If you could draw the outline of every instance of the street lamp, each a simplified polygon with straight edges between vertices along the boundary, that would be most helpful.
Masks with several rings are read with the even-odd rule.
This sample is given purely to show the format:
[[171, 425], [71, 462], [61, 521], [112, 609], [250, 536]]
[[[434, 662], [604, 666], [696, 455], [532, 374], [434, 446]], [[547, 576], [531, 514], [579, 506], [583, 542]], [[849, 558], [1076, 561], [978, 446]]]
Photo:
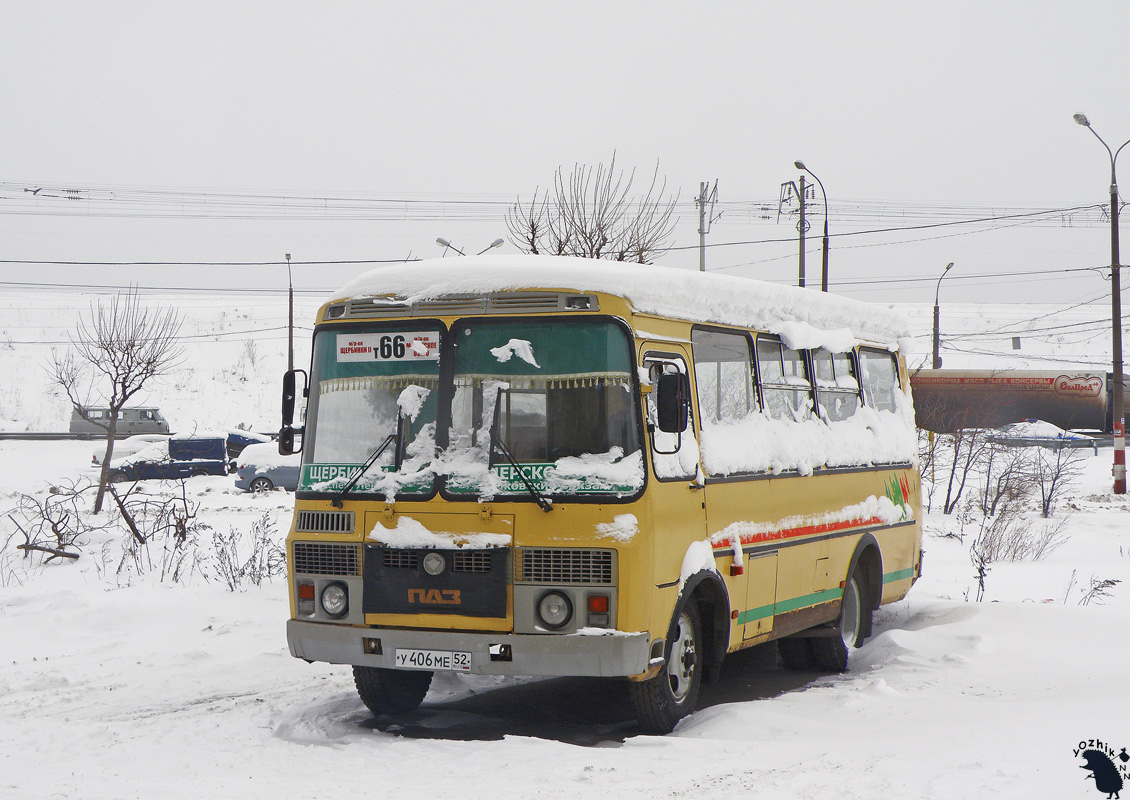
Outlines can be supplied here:
[[1076, 123], [1085, 127], [1096, 137], [1108, 152], [1111, 168], [1110, 196], [1111, 241], [1112, 336], [1113, 340], [1112, 411], [1113, 428], [1114, 462], [1112, 473], [1114, 478], [1114, 494], [1126, 494], [1126, 486], [1123, 361], [1122, 356], [1122, 336], [1118, 217], [1119, 213], [1118, 193], [1115, 166], [1118, 155], [1130, 141], [1125, 142], [1114, 152], [1094, 130], [1085, 114], [1077, 113], [1072, 116]]
[[828, 207], [826, 194], [823, 186], [818, 176], [805, 166], [803, 162], [798, 160], [793, 163], [796, 168], [806, 172], [814, 178], [820, 187], [822, 193], [824, 205], [824, 227], [822, 247], [822, 268], [821, 289], [824, 293], [828, 291], [828, 268], [829, 246], [828, 213]]
[[[445, 248], [444, 255], [446, 255], [446, 250], [450, 249], [454, 250], [461, 255], [466, 255], [465, 252], [454, 245], [447, 239], [441, 237], [436, 239], [437, 245]], [[496, 239], [485, 248], [475, 255], [481, 255], [491, 249], [502, 246], [505, 242], [502, 238]]]
[[940, 283], [954, 265], [954, 262], [947, 264], [937, 282], [936, 292], [933, 313], [933, 350], [932, 369], [940, 369], [942, 363], [940, 355], [940, 312], [939, 305]]

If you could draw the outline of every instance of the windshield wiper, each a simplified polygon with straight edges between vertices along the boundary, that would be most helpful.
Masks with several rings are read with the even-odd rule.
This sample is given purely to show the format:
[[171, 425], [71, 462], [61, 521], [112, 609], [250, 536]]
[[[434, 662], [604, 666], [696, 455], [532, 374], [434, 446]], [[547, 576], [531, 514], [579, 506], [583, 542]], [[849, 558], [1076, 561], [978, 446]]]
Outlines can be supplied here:
[[[374, 451], [357, 472], [352, 476], [343, 488], [337, 491], [336, 495], [331, 501], [331, 505], [336, 508], [343, 508], [342, 499], [368, 471], [391, 443], [399, 442], [403, 427], [401, 423], [402, 417], [398, 417], [397, 430], [386, 437], [379, 447]], [[394, 463], [398, 469], [399, 453], [400, 449], [398, 444], [395, 451], [397, 457]]]
[[543, 511], [548, 512], [552, 511], [552, 504], [532, 483], [522, 470], [519, 464], [504, 443], [492, 430], [491, 439], [494, 445], [506, 458], [517, 473], [529, 493]]
[[497, 393], [490, 435], [491, 444], [503, 454], [517, 473], [529, 493], [543, 511], [549, 513], [552, 509], [552, 504], [533, 484], [525, 474], [513, 455], [497, 434], [499, 423], [502, 389], [500, 388]]

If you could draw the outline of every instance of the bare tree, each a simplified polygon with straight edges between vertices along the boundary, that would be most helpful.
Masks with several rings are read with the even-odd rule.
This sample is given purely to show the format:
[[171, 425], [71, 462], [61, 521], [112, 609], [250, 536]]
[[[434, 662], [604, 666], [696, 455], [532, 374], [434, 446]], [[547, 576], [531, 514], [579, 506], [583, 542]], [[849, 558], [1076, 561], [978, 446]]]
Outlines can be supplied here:
[[[109, 476], [120, 411], [150, 380], [174, 367], [184, 352], [177, 339], [181, 321], [174, 309], [152, 311], [142, 306], [138, 294], [131, 291], [115, 295], [108, 303], [98, 300], [91, 303], [90, 320], [81, 319], [71, 340], [72, 349], [61, 355], [53, 350], [48, 370], [53, 379], [66, 393], [74, 409], [83, 417], [106, 431], [106, 447], [94, 512], [101, 512]], [[92, 419], [86, 411], [96, 397], [109, 409], [106, 421]]]
[[1081, 472], [1083, 467], [1083, 459], [1079, 450], [1062, 445], [1053, 448], [1043, 447], [1036, 448], [1031, 467], [1031, 477], [1040, 494], [1041, 514], [1046, 518], [1050, 516], [1056, 503], [1061, 497], [1065, 489], [1071, 485]]
[[666, 179], [660, 179], [658, 161], [647, 191], [642, 198], [634, 199], [630, 195], [635, 176], [634, 168], [628, 175], [615, 167], [615, 152], [609, 165], [587, 166], [576, 164], [567, 176], [559, 166], [554, 178], [554, 188], [540, 196], [537, 188], [528, 203], [519, 199], [508, 211], [506, 221], [512, 243], [530, 254], [565, 255], [647, 263], [664, 252], [677, 220], [672, 216], [679, 197], [665, 198]]

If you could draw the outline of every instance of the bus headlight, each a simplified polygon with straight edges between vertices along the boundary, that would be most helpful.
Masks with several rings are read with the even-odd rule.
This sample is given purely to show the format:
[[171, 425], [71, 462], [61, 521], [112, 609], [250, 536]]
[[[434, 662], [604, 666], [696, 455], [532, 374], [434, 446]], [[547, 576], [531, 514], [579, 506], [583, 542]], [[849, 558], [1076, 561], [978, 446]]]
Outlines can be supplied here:
[[321, 605], [326, 614], [335, 618], [340, 618], [348, 612], [348, 594], [345, 586], [339, 583], [329, 583], [323, 589], [321, 595]]
[[573, 611], [571, 602], [565, 594], [557, 591], [549, 591], [539, 600], [537, 608], [539, 617], [543, 624], [552, 629], [559, 629], [565, 626], [571, 618]]

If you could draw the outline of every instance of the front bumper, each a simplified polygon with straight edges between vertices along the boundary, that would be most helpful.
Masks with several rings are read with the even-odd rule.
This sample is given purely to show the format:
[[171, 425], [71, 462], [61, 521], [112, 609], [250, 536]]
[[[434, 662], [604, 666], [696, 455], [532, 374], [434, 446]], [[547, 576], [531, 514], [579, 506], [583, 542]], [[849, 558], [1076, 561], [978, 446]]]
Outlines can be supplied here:
[[[633, 633], [611, 632], [599, 635], [571, 634], [513, 634], [486, 632], [429, 631], [362, 627], [290, 619], [287, 624], [287, 637], [291, 655], [305, 660], [393, 669], [396, 648], [470, 652], [471, 656], [471, 673], [489, 675], [581, 676], [608, 677], [639, 675], [648, 670], [649, 641], [647, 632]], [[365, 653], [364, 639], [380, 639], [381, 654]], [[509, 646], [510, 660], [492, 660], [492, 645], [497, 654], [499, 646]]]

